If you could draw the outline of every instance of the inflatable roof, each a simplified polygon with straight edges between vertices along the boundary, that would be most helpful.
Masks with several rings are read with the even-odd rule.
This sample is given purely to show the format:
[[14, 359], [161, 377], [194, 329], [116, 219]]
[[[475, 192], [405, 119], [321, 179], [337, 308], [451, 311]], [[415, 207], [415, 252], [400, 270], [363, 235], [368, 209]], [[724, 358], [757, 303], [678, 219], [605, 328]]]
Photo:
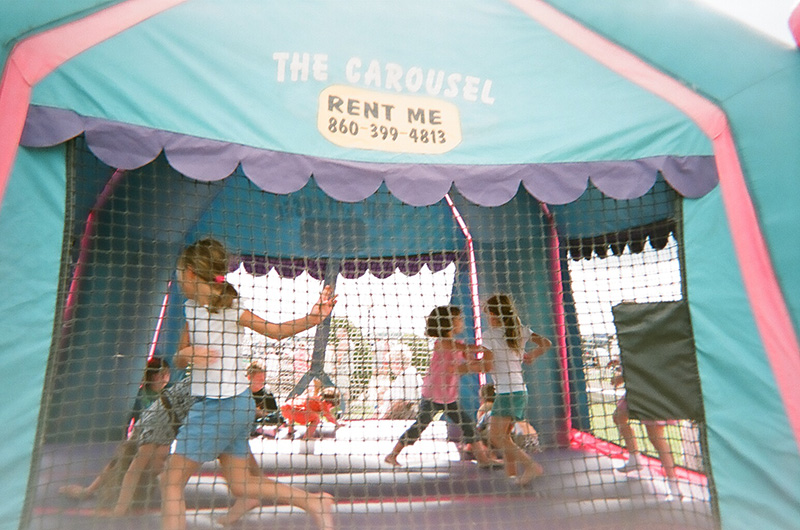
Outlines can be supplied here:
[[594, 189], [613, 199], [631, 200], [645, 196], [656, 185], [667, 185], [685, 198], [682, 208], [688, 300], [693, 323], [721, 521], [725, 528], [792, 527], [800, 520], [800, 358], [796, 331], [800, 322], [800, 252], [795, 227], [800, 225], [800, 128], [800, 55], [690, 0], [610, 0], [594, 3], [565, 0], [475, 0], [435, 3], [413, 0], [397, 3], [308, 1], [301, 3], [196, 0], [46, 1], [5, 5], [0, 28], [3, 68], [0, 90], [0, 285], [6, 295], [0, 303], [4, 407], [0, 419], [10, 434], [3, 441], [3, 490], [0, 520], [17, 520], [22, 510], [52, 334], [64, 227], [65, 167], [63, 142], [82, 134], [95, 156], [113, 168], [136, 169], [163, 155], [172, 168], [196, 180], [217, 181], [237, 171], [263, 190], [282, 195], [304, 189], [311, 178], [328, 197], [351, 204], [371, 197], [382, 186], [409, 206], [433, 205], [452, 189], [479, 206], [505, 205], [522, 190], [544, 204], [567, 207]]

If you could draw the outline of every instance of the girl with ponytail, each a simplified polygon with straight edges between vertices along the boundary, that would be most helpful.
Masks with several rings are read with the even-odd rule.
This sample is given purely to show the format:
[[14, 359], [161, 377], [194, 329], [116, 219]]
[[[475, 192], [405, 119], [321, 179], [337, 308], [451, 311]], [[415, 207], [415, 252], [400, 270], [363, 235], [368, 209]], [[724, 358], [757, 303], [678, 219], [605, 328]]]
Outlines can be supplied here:
[[[512, 430], [515, 423], [525, 419], [524, 414], [527, 407], [527, 388], [524, 381], [522, 363], [528, 364], [546, 352], [552, 345], [550, 340], [533, 332], [522, 324], [511, 297], [506, 294], [497, 294], [490, 297], [483, 306], [488, 316], [489, 326], [484, 336], [484, 345], [494, 353], [491, 375], [495, 386], [495, 400], [490, 417], [489, 428], [490, 445], [502, 454], [505, 464], [506, 475], [515, 480], [518, 485], [525, 486], [535, 478], [543, 473], [543, 468], [515, 443], [512, 437]], [[527, 343], [532, 343], [535, 347], [530, 350], [526, 350]], [[518, 464], [523, 468], [522, 474], [518, 476]]]

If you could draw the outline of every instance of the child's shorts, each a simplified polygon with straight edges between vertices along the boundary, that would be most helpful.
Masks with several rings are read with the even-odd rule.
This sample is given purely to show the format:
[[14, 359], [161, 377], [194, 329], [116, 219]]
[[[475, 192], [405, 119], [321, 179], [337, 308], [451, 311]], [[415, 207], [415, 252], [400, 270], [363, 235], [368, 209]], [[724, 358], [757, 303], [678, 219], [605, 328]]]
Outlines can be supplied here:
[[203, 462], [212, 461], [222, 454], [228, 454], [236, 457], [247, 458], [249, 451], [249, 438], [255, 416], [255, 405], [249, 390], [237, 396], [219, 399], [201, 398], [191, 407], [185, 422], [178, 434], [173, 454], [179, 454], [195, 462]]
[[[641, 423], [645, 425], [663, 426], [670, 425], [676, 425], [679, 423], [675, 420], [640, 420]], [[629, 410], [626, 397], [625, 395], [618, 400], [617, 405], [617, 411], [623, 412], [627, 415], [629, 414]]]
[[527, 404], [527, 391], [519, 391], [510, 393], [500, 393], [496, 394], [494, 405], [492, 407], [492, 415], [498, 417], [509, 417], [516, 421], [520, 421], [524, 419], [525, 411]]

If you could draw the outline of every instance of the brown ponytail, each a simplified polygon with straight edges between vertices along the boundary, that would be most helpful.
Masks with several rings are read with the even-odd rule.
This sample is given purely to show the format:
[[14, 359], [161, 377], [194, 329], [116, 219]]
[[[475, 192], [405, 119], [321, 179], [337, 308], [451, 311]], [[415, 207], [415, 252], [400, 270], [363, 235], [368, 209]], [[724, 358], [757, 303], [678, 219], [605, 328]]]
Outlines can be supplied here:
[[238, 298], [238, 292], [225, 278], [228, 271], [229, 259], [224, 246], [217, 240], [209, 238], [199, 240], [186, 248], [181, 255], [178, 262], [178, 268], [191, 269], [198, 278], [212, 286], [213, 294], [208, 308], [212, 312], [216, 312], [222, 309], [232, 307], [233, 301]]

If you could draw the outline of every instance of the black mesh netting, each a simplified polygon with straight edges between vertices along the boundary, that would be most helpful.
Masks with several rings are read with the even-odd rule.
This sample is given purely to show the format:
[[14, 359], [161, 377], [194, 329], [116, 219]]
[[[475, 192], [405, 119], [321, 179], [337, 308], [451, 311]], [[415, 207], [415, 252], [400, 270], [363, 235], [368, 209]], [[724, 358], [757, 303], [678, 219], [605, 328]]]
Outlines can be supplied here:
[[[219, 435], [214, 451], [225, 456], [184, 467], [188, 480], [182, 494], [188, 528], [208, 528], [237, 519], [236, 527], [306, 528], [334, 523], [338, 528], [716, 528], [714, 496], [704, 452], [702, 413], [652, 420], [626, 401], [626, 367], [632, 392], [657, 403], [666, 373], [648, 366], [673, 366], [672, 353], [691, 382], [694, 352], [659, 339], [666, 349], [655, 362], [620, 345], [613, 306], [635, 307], [683, 301], [680, 198], [661, 181], [644, 197], [629, 201], [611, 200], [591, 187], [577, 203], [544, 206], [522, 189], [510, 203], [493, 209], [474, 206], [453, 191], [443, 202], [422, 208], [399, 202], [383, 187], [362, 203], [336, 203], [313, 183], [290, 195], [266, 194], [238, 172], [219, 182], [195, 182], [175, 172], [163, 157], [136, 171], [116, 171], [95, 160], [79, 138], [70, 145], [67, 208], [57, 324], [48, 370], [25, 528], [158, 528], [162, 504], [174, 498], [174, 469], [202, 454], [191, 443]], [[488, 356], [466, 348], [443, 366], [434, 352], [453, 352], [448, 339], [487, 346], [495, 338], [486, 305], [493, 294], [510, 294], [521, 324], [522, 391], [505, 392], [515, 362], [495, 362], [487, 375]], [[205, 237], [221, 242], [228, 252], [223, 274], [208, 274], [203, 265], [179, 261], [186, 246]], [[464, 326], [433, 338], [426, 317], [440, 305], [459, 308]], [[330, 318], [318, 314], [317, 300], [326, 285], [336, 290], [336, 305]], [[208, 295], [232, 285], [237, 296], [210, 312]], [[625, 325], [647, 335], [649, 317], [627, 314]], [[251, 416], [238, 443], [227, 442], [242, 411]], [[202, 424], [212, 407], [233, 407], [211, 427]], [[420, 418], [426, 426], [417, 439], [403, 433]], [[385, 460], [398, 445], [403, 440], [395, 466]], [[513, 452], [500, 429], [505, 429], [523, 456]], [[193, 272], [193, 292], [186, 294], [187, 270]], [[689, 385], [680, 394], [700, 392]], [[682, 325], [691, 343], [690, 324]]]

